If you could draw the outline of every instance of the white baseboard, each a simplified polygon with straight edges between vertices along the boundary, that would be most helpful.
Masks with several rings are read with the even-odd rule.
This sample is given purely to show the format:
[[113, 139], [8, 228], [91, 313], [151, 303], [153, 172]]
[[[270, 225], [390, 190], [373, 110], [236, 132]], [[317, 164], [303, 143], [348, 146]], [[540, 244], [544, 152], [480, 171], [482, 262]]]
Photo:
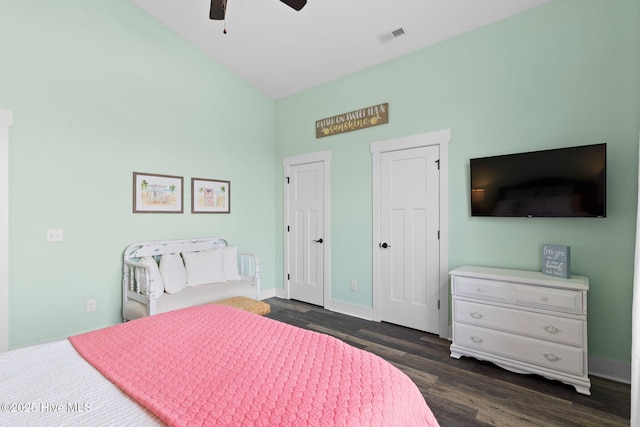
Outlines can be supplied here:
[[325, 307], [325, 309], [358, 318], [366, 320], [373, 321], [373, 310], [371, 307], [367, 307], [335, 300], [330, 300]]
[[631, 384], [631, 364], [594, 357], [589, 356], [589, 374], [627, 384]]
[[[329, 300], [323, 308], [327, 310], [336, 312], [358, 318], [373, 321], [373, 311], [371, 307], [367, 307], [335, 300]], [[273, 297], [277, 297], [283, 299], [288, 299], [285, 290], [281, 288], [271, 288], [273, 289], [262, 290], [261, 293], [262, 299]]]
[[260, 299], [262, 300], [273, 297], [278, 297], [283, 298], [282, 296], [278, 295], [277, 291], [274, 287], [269, 289], [261, 289], [260, 295]]

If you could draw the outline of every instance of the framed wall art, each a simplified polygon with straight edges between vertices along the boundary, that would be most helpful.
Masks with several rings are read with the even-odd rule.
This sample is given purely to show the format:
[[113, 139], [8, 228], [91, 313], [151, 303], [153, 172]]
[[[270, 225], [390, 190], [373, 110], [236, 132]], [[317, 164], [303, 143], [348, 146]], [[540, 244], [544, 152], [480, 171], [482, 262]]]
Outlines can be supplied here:
[[230, 213], [230, 181], [196, 178], [191, 178], [192, 198], [192, 213]]
[[183, 213], [183, 177], [167, 175], [133, 172], [133, 213]]

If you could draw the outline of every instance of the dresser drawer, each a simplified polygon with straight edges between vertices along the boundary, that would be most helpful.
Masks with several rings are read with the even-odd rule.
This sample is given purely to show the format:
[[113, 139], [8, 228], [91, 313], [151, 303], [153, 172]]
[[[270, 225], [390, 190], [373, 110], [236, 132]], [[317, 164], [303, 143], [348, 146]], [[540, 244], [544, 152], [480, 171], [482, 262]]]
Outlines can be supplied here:
[[521, 310], [482, 304], [466, 301], [454, 300], [454, 321], [505, 331], [569, 345], [582, 347], [584, 343], [583, 321], [574, 319], [553, 316]]
[[474, 326], [457, 323], [454, 326], [454, 341], [455, 345], [484, 352], [490, 355], [495, 355], [510, 359], [517, 360], [556, 371], [560, 371], [575, 375], [586, 375], [584, 363], [584, 350], [579, 348], [519, 336], [504, 332]]
[[453, 285], [453, 293], [457, 295], [490, 300], [507, 302], [509, 300], [510, 290], [510, 284], [504, 282], [468, 277], [455, 277]]
[[555, 289], [525, 285], [514, 285], [512, 290], [513, 294], [513, 303], [521, 305], [542, 308], [551, 310], [577, 314], [583, 314], [582, 293], [578, 291]]

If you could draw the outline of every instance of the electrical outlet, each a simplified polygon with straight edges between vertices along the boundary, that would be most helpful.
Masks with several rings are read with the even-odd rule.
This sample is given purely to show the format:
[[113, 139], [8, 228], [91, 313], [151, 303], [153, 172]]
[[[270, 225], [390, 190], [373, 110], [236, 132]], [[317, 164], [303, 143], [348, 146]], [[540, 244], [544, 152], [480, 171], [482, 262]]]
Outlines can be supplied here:
[[49, 242], [59, 242], [64, 240], [63, 235], [63, 229], [47, 229], [46, 232], [46, 241]]
[[357, 291], [357, 281], [355, 280], [351, 280], [351, 290], [353, 291]]
[[86, 311], [89, 312], [95, 312], [96, 310], [96, 301], [95, 299], [91, 299], [86, 301]]

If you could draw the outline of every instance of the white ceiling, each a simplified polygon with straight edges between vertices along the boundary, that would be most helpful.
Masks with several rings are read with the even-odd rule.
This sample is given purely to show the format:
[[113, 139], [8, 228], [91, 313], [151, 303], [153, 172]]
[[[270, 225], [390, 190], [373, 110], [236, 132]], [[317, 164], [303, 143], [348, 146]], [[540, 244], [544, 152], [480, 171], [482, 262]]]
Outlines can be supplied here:
[[[273, 99], [279, 99], [389, 60], [546, 3], [553, 0], [310, 0], [302, 10], [297, 12], [278, 0], [228, 0], [226, 26], [228, 34], [223, 34], [224, 22], [209, 20], [210, 0], [130, 0], [142, 9]], [[401, 28], [406, 34], [382, 45], [377, 35]]]

